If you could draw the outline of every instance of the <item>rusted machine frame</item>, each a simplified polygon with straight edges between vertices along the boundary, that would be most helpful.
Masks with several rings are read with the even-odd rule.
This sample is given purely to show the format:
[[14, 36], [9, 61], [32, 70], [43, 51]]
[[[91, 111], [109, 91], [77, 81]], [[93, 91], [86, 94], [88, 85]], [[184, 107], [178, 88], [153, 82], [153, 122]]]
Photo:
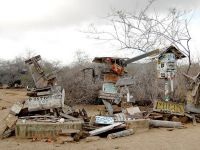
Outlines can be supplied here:
[[31, 72], [32, 76], [33, 79], [35, 84], [36, 88], [44, 88], [46, 87], [55, 85], [56, 81], [56, 77], [54, 76], [50, 78], [48, 77], [47, 76], [44, 72], [44, 70], [43, 70], [38, 62], [39, 61], [41, 60], [41, 56], [39, 55], [36, 56], [31, 58], [25, 61], [25, 63], [29, 65], [29, 68]]

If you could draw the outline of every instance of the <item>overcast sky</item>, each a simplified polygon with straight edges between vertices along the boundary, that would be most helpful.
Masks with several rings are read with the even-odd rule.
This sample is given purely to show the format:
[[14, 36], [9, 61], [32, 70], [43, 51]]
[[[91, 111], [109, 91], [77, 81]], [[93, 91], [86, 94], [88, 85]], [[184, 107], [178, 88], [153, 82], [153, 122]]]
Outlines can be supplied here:
[[[118, 48], [111, 46], [108, 42], [107, 44], [86, 38], [86, 35], [78, 31], [83, 30], [91, 23], [98, 22], [101, 18], [106, 16], [110, 12], [112, 8], [125, 10], [131, 12], [140, 10], [147, 0], [0, 0], [0, 58], [7, 59], [11, 59], [16, 57], [25, 55], [25, 50], [33, 50], [36, 54], [40, 54], [44, 58], [50, 60], [58, 60], [65, 64], [72, 63], [75, 51], [82, 50], [86, 52], [90, 57], [111, 55], [115, 56], [119, 55], [123, 57], [126, 55], [126, 52], [120, 52], [116, 50]], [[168, 8], [173, 7], [183, 10], [193, 10], [193, 18], [190, 24], [190, 28], [192, 39], [191, 43], [193, 56], [195, 57], [200, 56], [200, 53], [198, 49], [200, 46], [199, 38], [200, 32], [200, 0], [157, 0], [153, 6], [159, 13], [165, 13]], [[100, 25], [104, 25], [102, 21]]]

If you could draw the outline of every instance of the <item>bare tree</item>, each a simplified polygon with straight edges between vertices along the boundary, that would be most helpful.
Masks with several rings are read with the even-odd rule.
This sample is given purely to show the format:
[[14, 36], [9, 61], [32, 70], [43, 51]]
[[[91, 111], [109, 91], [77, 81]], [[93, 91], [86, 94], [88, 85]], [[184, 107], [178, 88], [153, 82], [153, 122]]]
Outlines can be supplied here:
[[113, 42], [119, 44], [120, 49], [131, 49], [135, 51], [146, 52], [160, 47], [164, 47], [171, 44], [175, 46], [181, 50], [188, 58], [189, 65], [188, 66], [187, 73], [189, 70], [191, 65], [191, 61], [190, 42], [191, 38], [188, 26], [190, 19], [188, 19], [189, 13], [183, 11], [179, 11], [174, 8], [169, 10], [169, 11], [165, 16], [164, 14], [160, 15], [155, 11], [149, 11], [152, 5], [155, 0], [150, 0], [144, 9], [137, 13], [130, 13], [122, 11], [117, 10], [113, 10], [112, 13], [105, 19], [109, 22], [109, 26], [106, 31], [106, 29], [100, 31], [92, 24], [89, 29], [90, 37], [100, 40], [105, 40]]
[[80, 65], [78, 66], [84, 67], [89, 66], [87, 65], [91, 63], [89, 63], [90, 61], [88, 54], [87, 55], [84, 51], [80, 50], [77, 50], [74, 55], [74, 60], [73, 64], [76, 65]]

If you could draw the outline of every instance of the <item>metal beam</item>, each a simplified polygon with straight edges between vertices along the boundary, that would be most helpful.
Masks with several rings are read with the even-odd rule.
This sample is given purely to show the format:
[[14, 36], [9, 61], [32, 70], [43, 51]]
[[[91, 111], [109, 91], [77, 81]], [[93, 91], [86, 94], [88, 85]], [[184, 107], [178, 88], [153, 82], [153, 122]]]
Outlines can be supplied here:
[[160, 49], [156, 49], [156, 50], [151, 51], [141, 55], [135, 57], [127, 60], [124, 62], [124, 65], [126, 65], [133, 62], [137, 61], [144, 58], [155, 54], [159, 54], [160, 51], [158, 50]]

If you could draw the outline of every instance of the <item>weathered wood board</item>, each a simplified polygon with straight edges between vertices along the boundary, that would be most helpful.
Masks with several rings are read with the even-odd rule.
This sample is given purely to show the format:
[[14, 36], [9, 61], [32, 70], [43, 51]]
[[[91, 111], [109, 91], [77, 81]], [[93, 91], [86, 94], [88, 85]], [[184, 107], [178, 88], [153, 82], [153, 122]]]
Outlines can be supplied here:
[[156, 101], [154, 104], [154, 109], [152, 109], [156, 112], [158, 112], [169, 113], [179, 115], [184, 115], [185, 109], [185, 107], [183, 103], [168, 102], [166, 101]]
[[19, 102], [16, 103], [11, 107], [10, 112], [11, 114], [15, 115], [19, 114], [22, 108], [23, 108], [23, 104]]

